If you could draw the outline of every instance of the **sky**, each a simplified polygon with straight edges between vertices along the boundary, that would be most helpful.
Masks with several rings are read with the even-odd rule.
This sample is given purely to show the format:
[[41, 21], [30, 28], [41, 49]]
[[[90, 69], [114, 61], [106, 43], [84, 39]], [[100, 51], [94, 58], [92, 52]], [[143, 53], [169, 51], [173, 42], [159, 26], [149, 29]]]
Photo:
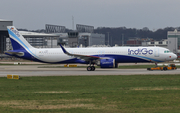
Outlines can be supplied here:
[[170, 27], [180, 27], [180, 0], [0, 0], [0, 19], [12, 20], [14, 26], [18, 28], [22, 28], [30, 30], [45, 29], [45, 24], [48, 24], [64, 26], [69, 29], [72, 29], [73, 27], [72, 17], [74, 17], [74, 29], [76, 24], [80, 24], [94, 26], [95, 28], [100, 27], [122, 27], [142, 29], [143, 27], [147, 27], [151, 30], [156, 30], [161, 28]]

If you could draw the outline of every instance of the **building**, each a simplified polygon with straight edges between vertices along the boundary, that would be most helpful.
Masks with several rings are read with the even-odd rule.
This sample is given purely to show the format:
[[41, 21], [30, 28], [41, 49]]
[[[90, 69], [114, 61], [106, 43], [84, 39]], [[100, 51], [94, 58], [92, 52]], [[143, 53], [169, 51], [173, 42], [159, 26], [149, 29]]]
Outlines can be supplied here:
[[168, 49], [176, 54], [177, 54], [179, 60], [180, 58], [180, 31], [177, 31], [176, 29], [173, 31], [168, 31], [167, 35], [168, 41]]
[[84, 47], [96, 45], [104, 45], [105, 43], [105, 35], [103, 34], [97, 34], [93, 33], [93, 29], [95, 29], [91, 26], [81, 25], [77, 24], [76, 30], [68, 32], [65, 32], [65, 27], [63, 26], [52, 25], [46, 24], [46, 33], [38, 33], [32, 32], [20, 31], [20, 32], [27, 40], [31, 45], [35, 47], [48, 48], [59, 47], [59, 44], [62, 44], [71, 47], [76, 47], [80, 46], [80, 45]]
[[82, 45], [84, 47], [86, 47], [96, 45], [104, 45], [105, 43], [105, 35], [103, 34], [87, 33], [71, 32], [69, 32], [68, 35], [68, 46], [71, 47], [76, 47]]
[[39, 48], [56, 48], [58, 45], [58, 39], [62, 37], [60, 36], [63, 36], [64, 33], [50, 33], [52, 34], [42, 33], [31, 32], [23, 31], [19, 31], [21, 35], [23, 35], [28, 42], [34, 47]]
[[132, 38], [126, 41], [126, 46], [157, 46], [167, 48], [168, 43], [167, 39], [164, 39], [160, 41], [156, 41], [151, 38], [142, 38], [144, 39], [136, 38]]
[[[71, 47], [76, 47], [80, 46], [80, 45], [84, 47], [96, 45], [104, 45], [105, 43], [105, 35], [103, 34], [97, 34], [93, 33], [94, 27], [92, 26], [83, 25], [77, 24], [76, 27], [77, 30], [69, 32], [66, 32], [66, 30], [65, 26], [61, 26], [53, 25], [46, 24], [45, 27], [46, 29], [46, 33], [40, 33], [25, 31], [19, 31], [31, 45], [37, 48], [55, 48], [59, 47], [59, 44], [62, 44]], [[9, 38], [9, 35], [7, 30], [7, 26], [11, 26], [13, 25], [13, 21], [11, 21], [0, 19], [0, 54], [3, 54], [4, 52], [5, 51], [10, 50], [12, 49], [11, 42]]]
[[169, 50], [177, 54], [178, 53], [180, 53], [180, 31], [177, 31], [176, 29], [173, 31], [168, 31], [167, 35], [168, 41], [168, 49], [171, 49]]
[[142, 40], [139, 38], [129, 38], [131, 39], [127, 40], [125, 45], [128, 46], [141, 46]]
[[82, 45], [84, 47], [86, 47], [96, 45], [104, 45], [105, 43], [105, 36], [106, 35], [102, 34], [93, 33], [94, 29], [94, 27], [93, 26], [83, 25], [77, 24], [76, 26], [76, 30], [74, 31], [68, 32], [68, 46], [71, 47], [76, 47]]
[[168, 40], [166, 39], [164, 39], [160, 41], [156, 41], [152, 40], [150, 41], [146, 41], [142, 42], [142, 46], [157, 46], [167, 48], [168, 44]]
[[7, 30], [7, 26], [12, 26], [13, 25], [13, 21], [6, 20], [0, 19], [0, 54], [4, 53], [4, 52], [6, 49], [6, 41], [7, 39], [5, 38], [9, 37], [8, 31]]

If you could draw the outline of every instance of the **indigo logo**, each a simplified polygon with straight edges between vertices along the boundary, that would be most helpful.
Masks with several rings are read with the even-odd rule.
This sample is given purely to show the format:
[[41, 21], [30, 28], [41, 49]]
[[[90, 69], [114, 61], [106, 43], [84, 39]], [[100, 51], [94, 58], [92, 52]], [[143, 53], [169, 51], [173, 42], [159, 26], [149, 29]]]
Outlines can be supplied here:
[[128, 49], [128, 55], [139, 55], [143, 54], [144, 55], [149, 54], [149, 55], [153, 54], [153, 50], [150, 49], [149, 51], [147, 48], [141, 48], [143, 49], [138, 49], [134, 50]]

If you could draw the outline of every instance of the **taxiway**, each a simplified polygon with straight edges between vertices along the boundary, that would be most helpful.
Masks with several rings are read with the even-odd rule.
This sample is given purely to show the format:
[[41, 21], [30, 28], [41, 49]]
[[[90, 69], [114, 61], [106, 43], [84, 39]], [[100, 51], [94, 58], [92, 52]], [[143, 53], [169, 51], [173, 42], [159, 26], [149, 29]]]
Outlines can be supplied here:
[[0, 77], [6, 77], [8, 73], [9, 74], [12, 74], [22, 76], [72, 76], [85, 75], [83, 76], [92, 75], [152, 75], [159, 74], [163, 75], [172, 74], [180, 74], [180, 69], [175, 70], [161, 71], [160, 70], [154, 71], [149, 71], [145, 69], [114, 69], [116, 68], [110, 69], [106, 69], [96, 68], [96, 71], [87, 71], [86, 68], [40, 68], [43, 66], [37, 65], [6, 65], [4, 66], [0, 66]]

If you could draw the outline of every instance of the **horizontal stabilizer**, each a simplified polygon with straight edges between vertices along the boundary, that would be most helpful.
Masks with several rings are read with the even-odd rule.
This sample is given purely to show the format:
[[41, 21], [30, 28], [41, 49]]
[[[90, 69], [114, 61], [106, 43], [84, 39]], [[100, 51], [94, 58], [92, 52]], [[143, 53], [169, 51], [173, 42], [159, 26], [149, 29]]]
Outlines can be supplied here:
[[24, 52], [18, 52], [8, 51], [3, 52], [6, 54], [21, 56], [24, 56]]

